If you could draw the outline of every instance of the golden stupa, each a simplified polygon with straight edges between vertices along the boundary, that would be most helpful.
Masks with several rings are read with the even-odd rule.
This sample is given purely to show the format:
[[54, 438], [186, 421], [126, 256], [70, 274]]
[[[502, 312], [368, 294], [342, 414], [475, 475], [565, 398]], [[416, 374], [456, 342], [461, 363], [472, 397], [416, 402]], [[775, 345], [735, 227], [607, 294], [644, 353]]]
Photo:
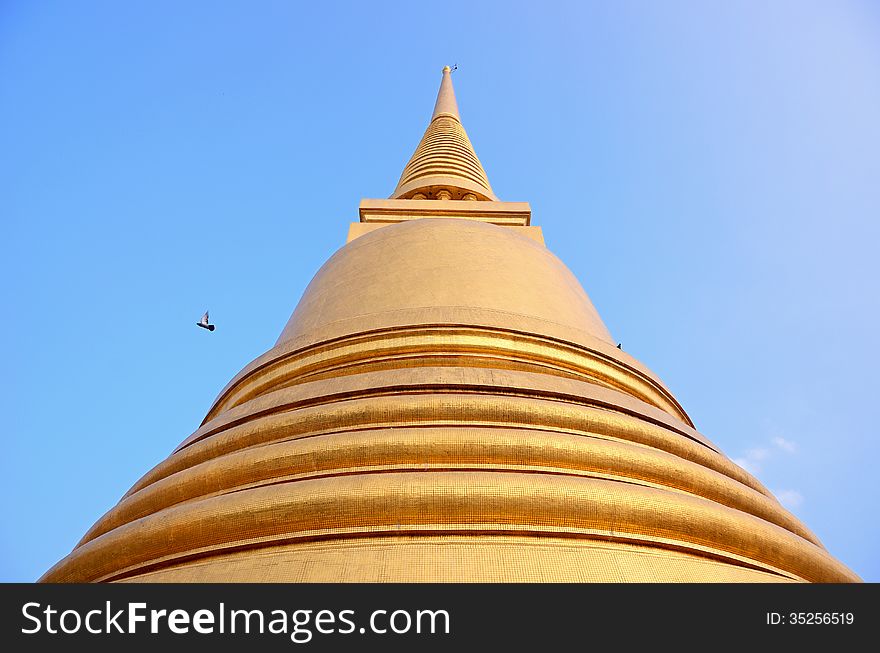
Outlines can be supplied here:
[[577, 279], [544, 245], [541, 229], [531, 225], [529, 204], [498, 201], [462, 125], [447, 66], [430, 124], [390, 199], [361, 201], [359, 222], [351, 225], [347, 243], [328, 260], [311, 282], [274, 347], [243, 369], [221, 392], [199, 429], [145, 476], [40, 580], [52, 582], [123, 581], [608, 581], [858, 581], [770, 492], [699, 433], [671, 393], [649, 369], [618, 348]]

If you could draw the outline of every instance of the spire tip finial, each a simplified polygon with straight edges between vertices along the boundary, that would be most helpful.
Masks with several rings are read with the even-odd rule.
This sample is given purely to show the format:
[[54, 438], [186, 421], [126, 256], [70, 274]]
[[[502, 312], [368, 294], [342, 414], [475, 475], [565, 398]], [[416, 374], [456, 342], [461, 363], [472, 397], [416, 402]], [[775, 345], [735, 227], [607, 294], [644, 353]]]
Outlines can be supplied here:
[[458, 120], [460, 120], [454, 92], [452, 85], [451, 73], [457, 69], [457, 64], [451, 67], [447, 65], [442, 68], [442, 78], [434, 110], [432, 117], [432, 121], [441, 115], [448, 115]]

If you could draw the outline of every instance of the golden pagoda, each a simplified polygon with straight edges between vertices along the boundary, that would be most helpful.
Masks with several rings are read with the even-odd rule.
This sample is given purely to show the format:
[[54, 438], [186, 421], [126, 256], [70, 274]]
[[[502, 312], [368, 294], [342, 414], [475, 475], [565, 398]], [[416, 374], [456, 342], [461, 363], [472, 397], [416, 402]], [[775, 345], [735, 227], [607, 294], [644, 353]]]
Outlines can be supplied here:
[[315, 275], [274, 347], [245, 367], [220, 393], [200, 427], [167, 458], [140, 479], [41, 580], [49, 582], [134, 581], [146, 582], [461, 581], [772, 581], [845, 582], [859, 580], [756, 480], [699, 433], [672, 394], [648, 368], [618, 348], [578, 280], [545, 246], [527, 203], [499, 201], [462, 125], [447, 66], [429, 126], [389, 200], [363, 200], [347, 241]]

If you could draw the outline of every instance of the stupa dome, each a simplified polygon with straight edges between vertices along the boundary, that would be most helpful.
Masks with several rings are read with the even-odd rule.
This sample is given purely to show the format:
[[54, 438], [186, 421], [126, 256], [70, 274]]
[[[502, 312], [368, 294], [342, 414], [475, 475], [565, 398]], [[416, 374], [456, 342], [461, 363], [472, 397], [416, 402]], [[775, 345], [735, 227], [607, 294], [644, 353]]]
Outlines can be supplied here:
[[698, 430], [668, 388], [644, 365], [617, 347], [579, 281], [545, 246], [527, 204], [497, 201], [462, 129], [447, 68], [428, 131], [391, 199], [364, 201], [347, 243], [316, 273], [274, 347], [246, 366], [220, 393], [199, 428], [133, 486], [41, 580], [55, 582], [126, 581], [206, 582], [393, 581], [660, 581], [845, 582], [859, 580], [753, 476], [730, 460]]
[[277, 344], [296, 339], [327, 328], [342, 331], [343, 325], [365, 320], [374, 327], [419, 323], [488, 323], [513, 327], [517, 322], [529, 323], [531, 329], [555, 331], [574, 330], [613, 345], [611, 336], [577, 279], [555, 255], [543, 245], [510, 229], [482, 222], [437, 218], [396, 223], [362, 236], [336, 252], [323, 266], [307, 288]]

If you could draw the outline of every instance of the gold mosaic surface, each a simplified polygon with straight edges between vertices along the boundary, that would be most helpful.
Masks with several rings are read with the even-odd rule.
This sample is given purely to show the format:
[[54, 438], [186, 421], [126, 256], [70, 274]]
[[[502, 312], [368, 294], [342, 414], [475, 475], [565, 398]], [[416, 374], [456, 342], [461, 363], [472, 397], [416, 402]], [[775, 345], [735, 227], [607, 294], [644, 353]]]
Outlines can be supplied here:
[[[481, 237], [505, 248], [487, 259], [489, 268], [506, 270], [493, 259], [539, 247], [505, 227], [461, 220], [431, 219], [391, 225], [361, 238], [368, 246], [346, 246], [310, 287], [277, 346], [223, 390], [203, 425], [168, 458], [146, 474], [118, 504], [95, 524], [71, 555], [46, 574], [47, 581], [286, 579], [341, 580], [467, 579], [530, 580], [603, 579], [845, 581], [856, 577], [827, 553], [815, 537], [759, 483], [694, 430], [682, 408], [657, 378], [607, 342], [606, 331], [582, 289], [565, 286], [559, 300], [547, 296], [558, 280], [555, 260], [541, 255], [519, 285], [544, 269], [543, 279], [524, 292], [514, 330], [480, 319], [485, 290], [461, 288], [448, 304], [432, 290], [445, 278], [463, 284], [460, 252], [417, 283], [388, 266], [409, 265], [413, 258], [380, 255], [384, 248], [408, 247], [419, 240], [465, 250]], [[555, 316], [564, 330], [584, 325], [583, 336], [562, 340], [548, 325]], [[375, 280], [389, 295], [372, 302], [357, 294]], [[418, 321], [419, 302], [436, 301]], [[565, 312], [546, 310], [553, 302], [566, 303]], [[456, 311], [454, 301], [464, 298], [470, 305]], [[401, 305], [411, 323], [400, 326]], [[334, 333], [324, 341], [309, 334]]]

